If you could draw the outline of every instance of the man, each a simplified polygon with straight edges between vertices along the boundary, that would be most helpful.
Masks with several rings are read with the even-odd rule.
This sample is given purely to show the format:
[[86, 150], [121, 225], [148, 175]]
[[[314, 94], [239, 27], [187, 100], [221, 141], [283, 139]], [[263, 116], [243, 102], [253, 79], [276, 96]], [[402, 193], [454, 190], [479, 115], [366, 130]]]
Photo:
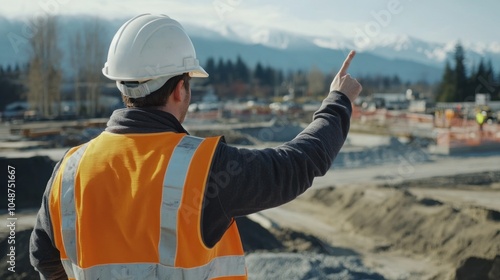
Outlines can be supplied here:
[[190, 78], [209, 76], [199, 64], [191, 41], [180, 24], [166, 16], [146, 14], [131, 19], [118, 30], [111, 44], [103, 74], [116, 82], [127, 108], [115, 111], [110, 118], [105, 132], [86, 144], [70, 149], [55, 169], [46, 190], [31, 239], [30, 250], [31, 263], [40, 272], [42, 279], [212, 279], [247, 279], [242, 247], [234, 217], [250, 214], [291, 201], [311, 186], [314, 177], [324, 175], [342, 146], [348, 134], [351, 104], [361, 92], [361, 85], [346, 72], [355, 53], [351, 51], [331, 85], [330, 93], [314, 116], [313, 122], [293, 140], [273, 149], [254, 150], [240, 149], [226, 145], [222, 137], [200, 138], [189, 136], [182, 126], [190, 100]]

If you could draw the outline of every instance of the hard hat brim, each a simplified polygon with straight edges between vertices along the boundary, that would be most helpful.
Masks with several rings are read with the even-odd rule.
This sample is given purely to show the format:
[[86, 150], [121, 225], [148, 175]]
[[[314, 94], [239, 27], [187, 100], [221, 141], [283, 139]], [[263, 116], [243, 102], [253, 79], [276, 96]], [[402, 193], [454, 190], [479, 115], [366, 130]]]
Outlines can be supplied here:
[[199, 78], [205, 78], [209, 77], [209, 74], [200, 66], [198, 66], [198, 69], [194, 70], [189, 72], [190, 77]]

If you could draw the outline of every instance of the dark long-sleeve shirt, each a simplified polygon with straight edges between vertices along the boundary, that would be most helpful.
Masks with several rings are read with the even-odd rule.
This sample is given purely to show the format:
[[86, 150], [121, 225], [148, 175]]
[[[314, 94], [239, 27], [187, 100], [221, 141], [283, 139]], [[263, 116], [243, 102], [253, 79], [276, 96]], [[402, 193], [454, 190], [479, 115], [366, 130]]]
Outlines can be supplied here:
[[[321, 176], [327, 172], [346, 139], [350, 124], [351, 104], [348, 98], [340, 92], [331, 92], [324, 101], [320, 109], [314, 114], [312, 123], [292, 140], [277, 147], [264, 149], [248, 149], [231, 147], [222, 141], [218, 145], [213, 158], [206, 189], [202, 218], [202, 234], [204, 242], [210, 247], [218, 242], [235, 217], [249, 214], [284, 204], [294, 199], [312, 185], [314, 177]], [[54, 245], [51, 222], [47, 203], [53, 178], [58, 171], [58, 163], [48, 184], [31, 238], [30, 247], [31, 263], [42, 275], [51, 279], [64, 279], [66, 276], [61, 263], [59, 252]], [[106, 131], [117, 134], [170, 132], [188, 133], [173, 115], [163, 111], [154, 109], [121, 109], [115, 111], [109, 120]]]

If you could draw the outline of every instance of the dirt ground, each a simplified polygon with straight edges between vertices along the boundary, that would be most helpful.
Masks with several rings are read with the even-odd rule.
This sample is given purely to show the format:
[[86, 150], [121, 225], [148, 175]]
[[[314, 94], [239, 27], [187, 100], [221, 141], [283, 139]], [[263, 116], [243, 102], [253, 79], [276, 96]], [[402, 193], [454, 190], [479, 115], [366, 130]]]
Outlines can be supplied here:
[[[316, 236], [332, 246], [347, 247], [361, 255], [365, 265], [373, 269], [388, 279], [500, 279], [500, 274], [491, 275], [490, 278], [459, 278], [455, 272], [460, 266], [473, 258], [479, 258], [492, 261], [500, 252], [500, 171], [485, 172], [411, 180], [396, 184], [360, 184], [347, 187], [328, 187], [311, 189], [297, 200], [279, 208], [267, 210], [254, 217], [257, 221], [269, 220], [282, 226]], [[486, 275], [490, 271], [477, 271]], [[472, 268], [480, 270], [480, 266], [476, 265]]]
[[[269, 277], [282, 271], [304, 274], [286, 279], [362, 279], [433, 280], [443, 279], [472, 280], [479, 279], [500, 280], [500, 154], [489, 155], [436, 158], [420, 162], [396, 161], [394, 165], [377, 165], [359, 168], [333, 168], [325, 176], [315, 180], [313, 187], [296, 200], [280, 207], [267, 210], [238, 221], [248, 258], [250, 279], [285, 279]], [[17, 245], [16, 274], [7, 272], [7, 227], [0, 227], [0, 279], [38, 279], [28, 260], [28, 238], [35, 220], [36, 209], [19, 209], [16, 213], [17, 218], [16, 239]], [[28, 169], [37, 171], [39, 156], [31, 163], [15, 162], [25, 173], [23, 178], [29, 179]], [[32, 193], [27, 193], [19, 199], [29, 208], [38, 203], [39, 197], [30, 204], [28, 199]], [[31, 181], [25, 181], [22, 190], [35, 189]], [[45, 182], [37, 178], [40, 184], [36, 191], [43, 191]], [[50, 176], [51, 165], [43, 163], [47, 167], [44, 176]], [[6, 221], [6, 214], [1, 214], [0, 219]]]

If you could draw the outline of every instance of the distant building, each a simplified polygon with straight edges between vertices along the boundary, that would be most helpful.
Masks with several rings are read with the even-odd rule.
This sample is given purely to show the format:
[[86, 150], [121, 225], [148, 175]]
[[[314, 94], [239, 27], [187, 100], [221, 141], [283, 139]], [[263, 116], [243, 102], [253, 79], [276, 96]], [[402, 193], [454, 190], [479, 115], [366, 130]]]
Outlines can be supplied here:
[[409, 105], [409, 101], [406, 93], [377, 93], [373, 94], [373, 101], [375, 104], [377, 108], [385, 108], [389, 110], [404, 110], [408, 109]]
[[489, 105], [489, 103], [491, 100], [491, 96], [490, 94], [482, 93], [476, 93], [475, 96], [475, 102], [476, 106], [484, 106]]
[[428, 113], [435, 108], [435, 103], [431, 101], [425, 99], [422, 99], [418, 100], [410, 100], [409, 103], [408, 111], [414, 113]]

